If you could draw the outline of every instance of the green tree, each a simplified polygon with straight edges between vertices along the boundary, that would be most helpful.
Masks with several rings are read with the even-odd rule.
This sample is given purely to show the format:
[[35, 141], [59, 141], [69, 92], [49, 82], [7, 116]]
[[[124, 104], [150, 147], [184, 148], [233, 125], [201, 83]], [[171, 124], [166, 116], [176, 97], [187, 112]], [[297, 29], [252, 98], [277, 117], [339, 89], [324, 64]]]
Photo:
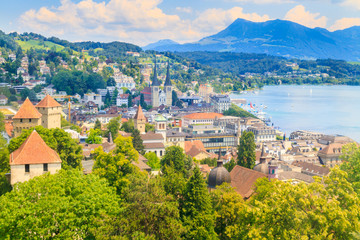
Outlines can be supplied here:
[[101, 130], [101, 123], [99, 119], [98, 118], [95, 122], [94, 129], [97, 130]]
[[166, 174], [166, 169], [168, 169], [164, 167], [168, 167], [173, 168], [176, 172], [184, 174], [186, 173], [185, 168], [185, 159], [186, 157], [182, 148], [178, 146], [173, 146], [166, 148], [165, 153], [163, 157], [160, 162], [161, 166], [161, 171]]
[[117, 98], [119, 94], [119, 92], [117, 88], [115, 88], [115, 89], [112, 96], [111, 100], [111, 104], [114, 105], [116, 105]]
[[129, 108], [133, 106], [133, 101], [132, 103], [133, 98], [131, 94], [129, 94], [128, 99], [128, 106]]
[[111, 134], [113, 138], [113, 139], [117, 137], [119, 131], [121, 118], [119, 117], [115, 117], [117, 118], [112, 118], [109, 122], [107, 126], [106, 136], [109, 136], [110, 131], [111, 133]]
[[154, 152], [149, 152], [145, 154], [144, 157], [148, 160], [147, 165], [151, 167], [151, 168], [157, 170], [158, 168], [159, 170], [161, 166], [160, 164], [160, 160]]
[[339, 157], [341, 158], [343, 162], [340, 167], [343, 171], [347, 172], [348, 176], [347, 178], [350, 183], [352, 183], [352, 185], [357, 193], [360, 194], [360, 147], [358, 147], [356, 143], [352, 143], [345, 145], [342, 150], [342, 155]]
[[94, 129], [90, 129], [88, 137], [86, 140], [86, 143], [93, 144], [101, 144], [102, 142], [101, 131], [97, 129], [96, 130]]
[[[76, 141], [70, 137], [70, 135], [63, 130], [58, 128], [54, 129], [46, 129], [41, 126], [37, 126], [35, 129], [45, 142], [48, 146], [55, 150], [59, 155], [62, 161], [62, 168], [66, 169], [71, 168], [81, 169], [81, 161], [83, 157], [82, 153], [82, 149], [80, 145]], [[19, 148], [21, 145], [27, 138], [33, 130], [33, 128], [27, 130], [23, 130], [22, 134], [18, 137], [11, 140], [8, 148], [10, 152], [12, 152]]]
[[134, 123], [133, 119], [130, 119], [126, 122], [122, 123], [122, 125], [120, 129], [120, 130], [124, 131], [128, 133], [132, 133], [133, 132], [135, 128], [134, 127]]
[[240, 139], [240, 143], [238, 147], [238, 160], [237, 164], [244, 167], [252, 169], [255, 165], [256, 157], [255, 153], [256, 147], [256, 145], [254, 141], [254, 134], [251, 132], [244, 131]]
[[144, 94], [141, 93], [140, 96], [140, 106], [145, 109], [147, 109], [148, 106], [147, 105], [144, 99]]
[[132, 142], [134, 147], [140, 154], [144, 154], [144, 149], [143, 140], [141, 139], [140, 132], [138, 129], [134, 129], [131, 135], [132, 139]]
[[99, 179], [95, 174], [85, 175], [77, 170], [72, 170], [66, 171], [62, 170], [56, 174], [46, 174], [16, 185], [16, 190], [0, 197], [0, 237], [6, 239], [49, 239], [53, 238], [64, 239], [71, 239], [75, 238], [86, 239], [94, 239], [93, 230], [99, 227], [104, 214], [112, 216], [119, 214], [119, 200], [113, 188], [108, 186], [106, 180]]
[[130, 138], [126, 138], [121, 136], [121, 135], [115, 139], [116, 149], [112, 152], [108, 153], [104, 152], [101, 146], [94, 150], [94, 156], [95, 162], [93, 168], [93, 173], [107, 179], [110, 185], [116, 187], [118, 193], [120, 194], [124, 188], [130, 183], [128, 176], [132, 174], [141, 174], [139, 170], [136, 166], [131, 163], [134, 161], [138, 161], [138, 152], [134, 149]]
[[186, 185], [181, 203], [181, 217], [184, 225], [186, 229], [186, 233], [183, 237], [186, 239], [216, 239], [216, 234], [214, 230], [214, 217], [211, 204], [211, 199], [199, 168], [195, 167], [193, 174], [190, 178]]
[[180, 220], [179, 213], [178, 203], [172, 196], [167, 194], [162, 187], [159, 178], [149, 178], [146, 176], [130, 176], [130, 183], [124, 190], [122, 195], [125, 202], [123, 215], [127, 217], [121, 219], [117, 224], [121, 230], [120, 231], [125, 233], [125, 235], [131, 236], [135, 233], [141, 233], [146, 235], [147, 237], [157, 239], [181, 239], [180, 235], [184, 233], [184, 229]]
[[215, 214], [215, 230], [217, 234], [219, 239], [233, 239], [232, 232], [236, 231], [235, 227], [241, 225], [244, 220], [244, 209], [245, 207], [243, 199], [229, 184], [225, 183], [220, 186], [218, 186], [215, 190], [211, 192], [212, 206], [214, 210]]
[[229, 172], [231, 172], [234, 167], [236, 166], [236, 161], [232, 158], [229, 162], [225, 163], [224, 166], [228, 171]]
[[330, 174], [322, 179], [316, 177], [314, 183], [308, 184], [303, 183], [295, 184], [291, 184], [277, 180], [273, 181], [269, 181], [265, 178], [258, 180], [256, 186], [255, 193], [248, 203], [242, 215], [246, 218], [240, 223], [235, 225], [229, 233], [234, 239], [275, 239], [296, 239], [352, 239], [354, 233], [358, 232], [360, 228], [359, 217], [359, 200], [358, 196], [354, 191], [351, 185], [346, 179], [347, 174], [335, 167]]
[[147, 132], [152, 131], [150, 132], [155, 132], [155, 125], [148, 123], [146, 123], [145, 126], [145, 132]]

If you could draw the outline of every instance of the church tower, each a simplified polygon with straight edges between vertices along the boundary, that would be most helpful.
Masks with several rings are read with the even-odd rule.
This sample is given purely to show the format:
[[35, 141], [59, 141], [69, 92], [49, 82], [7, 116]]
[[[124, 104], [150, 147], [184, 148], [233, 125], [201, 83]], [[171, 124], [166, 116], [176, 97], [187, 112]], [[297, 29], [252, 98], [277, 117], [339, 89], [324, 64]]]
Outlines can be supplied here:
[[152, 82], [151, 91], [151, 97], [152, 107], [159, 107], [159, 91], [160, 83], [157, 78], [156, 65], [156, 59], [155, 57], [154, 73]]
[[49, 95], [46, 95], [44, 99], [43, 99], [35, 106], [38, 111], [42, 114], [41, 121], [41, 125], [45, 128], [49, 129], [54, 128], [61, 128], [61, 116], [62, 106], [54, 99]]
[[145, 133], [145, 129], [146, 119], [143, 113], [141, 106], [139, 104], [139, 106], [134, 118], [134, 127], [139, 130], [140, 134], [144, 134]]
[[171, 106], [172, 104], [172, 84], [170, 78], [170, 65], [168, 60], [167, 71], [166, 80], [164, 86], [164, 90], [166, 94], [166, 106]]

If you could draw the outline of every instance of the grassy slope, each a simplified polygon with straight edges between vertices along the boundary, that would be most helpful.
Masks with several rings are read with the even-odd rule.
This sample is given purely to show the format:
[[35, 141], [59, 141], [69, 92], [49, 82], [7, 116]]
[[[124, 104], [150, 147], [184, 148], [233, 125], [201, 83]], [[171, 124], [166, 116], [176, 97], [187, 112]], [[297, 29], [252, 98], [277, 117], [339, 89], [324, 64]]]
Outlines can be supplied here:
[[39, 40], [30, 40], [26, 41], [16, 40], [16, 42], [20, 45], [23, 50], [29, 50], [30, 48], [39, 49], [49, 50], [55, 46], [56, 47], [56, 51], [60, 51], [65, 48], [64, 47], [60, 45], [47, 41], [45, 41], [43, 45]]

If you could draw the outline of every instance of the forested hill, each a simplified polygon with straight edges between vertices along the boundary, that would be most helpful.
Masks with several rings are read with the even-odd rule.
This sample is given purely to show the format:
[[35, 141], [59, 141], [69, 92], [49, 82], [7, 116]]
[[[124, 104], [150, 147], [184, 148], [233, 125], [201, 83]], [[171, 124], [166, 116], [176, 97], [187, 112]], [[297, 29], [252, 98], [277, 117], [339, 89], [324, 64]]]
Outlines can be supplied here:
[[15, 33], [10, 33], [7, 37], [7, 41], [15, 41], [12, 39], [17, 39], [18, 43], [32, 41], [30, 40], [35, 40], [40, 43], [45, 42], [49, 42], [63, 47], [67, 47], [75, 51], [79, 52], [83, 50], [88, 51], [89, 55], [94, 56], [100, 56], [102, 55], [108, 58], [115, 58], [125, 54], [127, 51], [136, 52], [141, 52], [142, 50], [140, 47], [133, 44], [122, 42], [116, 42], [118, 41], [108, 43], [94, 42], [90, 41], [80, 42], [71, 42], [54, 37], [47, 38], [41, 35], [34, 33], [25, 33], [21, 34]]

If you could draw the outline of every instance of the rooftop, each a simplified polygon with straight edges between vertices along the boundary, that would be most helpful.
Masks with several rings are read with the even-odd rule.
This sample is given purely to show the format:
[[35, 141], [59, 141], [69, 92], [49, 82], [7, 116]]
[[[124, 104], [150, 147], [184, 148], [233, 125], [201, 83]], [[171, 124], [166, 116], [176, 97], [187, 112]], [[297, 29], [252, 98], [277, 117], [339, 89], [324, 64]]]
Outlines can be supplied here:
[[36, 164], [49, 163], [61, 163], [61, 160], [58, 154], [46, 144], [39, 134], [34, 130], [30, 135], [19, 148], [10, 154], [10, 165]]
[[211, 112], [213, 113], [195, 113], [189, 114], [183, 117], [185, 118], [194, 119], [192, 120], [199, 119], [212, 119], [219, 118], [223, 117], [223, 114], [217, 113]]
[[41, 117], [42, 115], [42, 114], [38, 112], [38, 111], [28, 98], [27, 98], [22, 105], [19, 110], [15, 115], [13, 118], [14, 119], [24, 119], [22, 118], [31, 119], [36, 119]]
[[46, 95], [45, 98], [44, 98], [35, 106], [38, 107], [43, 107], [47, 108], [54, 107], [61, 107], [61, 105], [54, 99], [49, 95]]

